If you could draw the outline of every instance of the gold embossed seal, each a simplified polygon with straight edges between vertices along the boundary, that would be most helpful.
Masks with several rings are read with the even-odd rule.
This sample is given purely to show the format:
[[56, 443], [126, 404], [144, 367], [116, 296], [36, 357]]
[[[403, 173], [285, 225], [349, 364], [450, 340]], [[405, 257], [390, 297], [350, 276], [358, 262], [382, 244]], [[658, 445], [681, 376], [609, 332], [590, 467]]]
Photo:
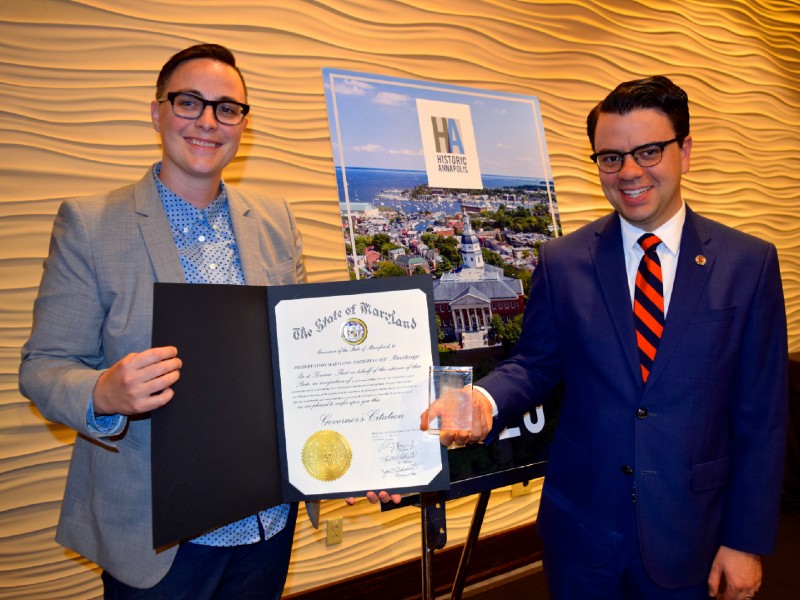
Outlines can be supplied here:
[[321, 430], [311, 435], [304, 444], [302, 451], [302, 463], [309, 474], [316, 479], [323, 481], [332, 481], [338, 479], [348, 471], [352, 462], [352, 452], [349, 444], [343, 435], [333, 430]]
[[341, 326], [341, 336], [344, 341], [351, 345], [358, 345], [366, 340], [368, 331], [366, 323], [360, 319], [356, 318], [350, 318]]

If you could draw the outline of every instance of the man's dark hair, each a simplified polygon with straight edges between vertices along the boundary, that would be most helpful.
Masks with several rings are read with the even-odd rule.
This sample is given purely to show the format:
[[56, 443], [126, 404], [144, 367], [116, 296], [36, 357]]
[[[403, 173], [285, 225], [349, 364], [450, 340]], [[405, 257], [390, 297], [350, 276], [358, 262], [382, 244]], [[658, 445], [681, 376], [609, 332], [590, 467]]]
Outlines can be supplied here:
[[591, 110], [587, 118], [587, 131], [593, 151], [595, 149], [594, 141], [596, 126], [600, 113], [607, 113], [623, 115], [638, 109], [655, 109], [665, 114], [671, 122], [680, 145], [689, 134], [690, 128], [690, 119], [688, 105], [688, 97], [686, 92], [666, 77], [660, 75], [623, 83], [619, 85], [602, 101]]
[[156, 88], [156, 98], [159, 99], [164, 97], [166, 93], [166, 87], [171, 76], [178, 66], [187, 61], [199, 59], [211, 59], [228, 65], [235, 69], [241, 79], [245, 94], [245, 101], [247, 101], [247, 88], [242, 73], [236, 65], [236, 61], [232, 52], [223, 46], [216, 44], [199, 44], [187, 48], [173, 55], [163, 66], [158, 76]]

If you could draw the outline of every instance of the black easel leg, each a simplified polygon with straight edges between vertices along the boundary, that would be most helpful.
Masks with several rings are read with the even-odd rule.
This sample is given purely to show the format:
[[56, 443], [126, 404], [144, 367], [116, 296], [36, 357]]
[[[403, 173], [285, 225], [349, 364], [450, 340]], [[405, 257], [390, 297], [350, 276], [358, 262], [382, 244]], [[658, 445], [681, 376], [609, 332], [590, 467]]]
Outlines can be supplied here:
[[433, 561], [434, 551], [443, 548], [446, 543], [446, 527], [445, 502], [441, 493], [420, 493], [420, 499], [422, 534], [422, 600], [434, 600], [433, 571]]
[[489, 499], [491, 494], [491, 490], [485, 490], [480, 493], [475, 509], [467, 539], [464, 546], [453, 586], [451, 596], [451, 600], [460, 600], [462, 596], [463, 591], [466, 580], [468, 568], [474, 548], [477, 542]]

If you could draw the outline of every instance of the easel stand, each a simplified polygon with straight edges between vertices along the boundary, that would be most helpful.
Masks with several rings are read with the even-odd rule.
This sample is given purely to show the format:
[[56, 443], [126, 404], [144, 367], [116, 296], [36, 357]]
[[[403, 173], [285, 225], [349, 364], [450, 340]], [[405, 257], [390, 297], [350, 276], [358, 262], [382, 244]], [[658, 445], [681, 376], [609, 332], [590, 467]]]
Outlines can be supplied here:
[[451, 489], [441, 492], [427, 492], [407, 497], [398, 505], [387, 504], [381, 506], [385, 510], [411, 505], [419, 506], [421, 510], [422, 552], [421, 566], [422, 572], [422, 600], [434, 600], [433, 569], [433, 560], [435, 551], [444, 548], [447, 540], [446, 521], [446, 501], [475, 494], [479, 495], [451, 591], [451, 600], [461, 600], [472, 555], [477, 543], [491, 493], [493, 489], [531, 480], [544, 475], [545, 461], [451, 483]]

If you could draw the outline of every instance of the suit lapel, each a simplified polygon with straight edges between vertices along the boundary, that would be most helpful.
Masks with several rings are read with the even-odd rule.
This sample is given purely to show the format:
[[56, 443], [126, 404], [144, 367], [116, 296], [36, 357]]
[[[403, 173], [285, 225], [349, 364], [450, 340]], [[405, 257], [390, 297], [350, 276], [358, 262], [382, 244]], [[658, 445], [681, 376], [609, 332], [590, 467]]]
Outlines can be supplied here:
[[613, 324], [632, 374], [637, 380], [641, 381], [641, 374], [633, 320], [631, 300], [627, 280], [624, 255], [621, 242], [622, 236], [618, 213], [612, 213], [605, 219], [598, 221], [595, 240], [589, 248], [608, 313]]
[[250, 208], [246, 200], [234, 189], [227, 187], [231, 219], [246, 285], [259, 285], [263, 286], [268, 284], [268, 278], [261, 249], [260, 234], [257, 222], [252, 218]]
[[676, 348], [684, 337], [694, 311], [707, 283], [708, 276], [713, 268], [716, 258], [708, 244], [708, 235], [703, 229], [695, 214], [687, 206], [687, 211], [681, 239], [680, 254], [668, 312], [662, 336], [648, 381], [648, 387], [658, 379]]
[[155, 272], [155, 280], [162, 282], [173, 282], [184, 283], [185, 279], [178, 254], [164, 209], [151, 175], [150, 169], [146, 174], [134, 187], [134, 201], [136, 216], [145, 245]]
[[[134, 202], [140, 229], [156, 275], [156, 281], [167, 282], [185, 282], [183, 271], [165, 212], [150, 171], [134, 186]], [[231, 220], [242, 266], [246, 285], [267, 285], [268, 280], [260, 248], [259, 225], [251, 218], [249, 205], [237, 191], [228, 187]]]

